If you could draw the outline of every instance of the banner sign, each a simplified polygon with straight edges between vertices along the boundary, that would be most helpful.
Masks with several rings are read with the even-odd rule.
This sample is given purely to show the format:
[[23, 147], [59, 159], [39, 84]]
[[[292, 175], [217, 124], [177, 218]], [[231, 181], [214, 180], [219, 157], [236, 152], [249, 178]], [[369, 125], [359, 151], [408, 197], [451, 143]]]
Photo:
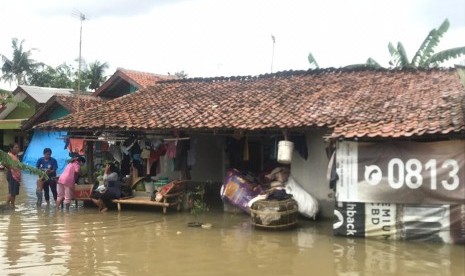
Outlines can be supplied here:
[[379, 142], [375, 143], [339, 142], [336, 151], [336, 171], [339, 177], [336, 187], [336, 200], [342, 202], [407, 203], [418, 204], [422, 203], [441, 204], [465, 204], [465, 140], [453, 140], [437, 142]]
[[333, 226], [334, 235], [350, 237], [371, 237], [386, 240], [415, 240], [459, 244], [465, 244], [465, 205], [418, 205], [406, 204], [372, 203], [338, 202], [334, 211], [335, 219]]

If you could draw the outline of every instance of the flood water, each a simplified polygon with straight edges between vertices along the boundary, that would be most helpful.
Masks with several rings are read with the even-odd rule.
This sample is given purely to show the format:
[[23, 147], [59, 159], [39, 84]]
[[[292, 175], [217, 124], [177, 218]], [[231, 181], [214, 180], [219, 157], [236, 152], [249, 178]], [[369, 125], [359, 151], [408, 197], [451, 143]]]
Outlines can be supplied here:
[[289, 231], [271, 232], [252, 228], [248, 215], [224, 213], [221, 208], [213, 209], [202, 216], [201, 220], [214, 224], [211, 229], [186, 227], [193, 218], [189, 213], [171, 210], [164, 216], [160, 208], [123, 208], [121, 213], [114, 209], [105, 214], [99, 214], [94, 206], [83, 206], [81, 202], [77, 208], [72, 207], [69, 213], [43, 207], [38, 210], [35, 205], [35, 176], [25, 174], [15, 210], [5, 209], [7, 189], [4, 172], [0, 173], [0, 275], [7, 275], [433, 275], [454, 276], [465, 275], [465, 246], [411, 242], [397, 242], [362, 239], [351, 239], [333, 236], [331, 230], [332, 222], [301, 219], [297, 228]]

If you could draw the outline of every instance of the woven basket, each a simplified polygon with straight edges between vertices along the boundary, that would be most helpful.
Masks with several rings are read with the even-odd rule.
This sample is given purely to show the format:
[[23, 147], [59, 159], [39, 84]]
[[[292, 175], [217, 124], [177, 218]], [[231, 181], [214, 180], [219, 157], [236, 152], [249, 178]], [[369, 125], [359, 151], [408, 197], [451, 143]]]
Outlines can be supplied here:
[[294, 199], [290, 198], [285, 200], [260, 200], [253, 203], [250, 209], [251, 213], [252, 225], [260, 228], [275, 229], [284, 229], [293, 227], [297, 224], [298, 210], [298, 204]]

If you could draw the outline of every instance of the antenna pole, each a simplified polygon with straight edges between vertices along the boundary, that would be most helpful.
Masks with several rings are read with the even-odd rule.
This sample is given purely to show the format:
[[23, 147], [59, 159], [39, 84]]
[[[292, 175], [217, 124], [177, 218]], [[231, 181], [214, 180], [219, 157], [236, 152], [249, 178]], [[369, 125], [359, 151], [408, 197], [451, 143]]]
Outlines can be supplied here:
[[80, 12], [79, 11], [80, 25], [80, 31], [79, 48], [78, 67], [78, 77], [77, 96], [77, 111], [80, 111], [80, 99], [79, 99], [81, 88], [80, 90], [81, 72], [81, 57], [82, 39], [82, 22], [86, 19], [84, 14]]
[[272, 41], [272, 50], [271, 65], [271, 74], [273, 71], [273, 66], [274, 56], [275, 40], [275, 36], [273, 35], [271, 35]]

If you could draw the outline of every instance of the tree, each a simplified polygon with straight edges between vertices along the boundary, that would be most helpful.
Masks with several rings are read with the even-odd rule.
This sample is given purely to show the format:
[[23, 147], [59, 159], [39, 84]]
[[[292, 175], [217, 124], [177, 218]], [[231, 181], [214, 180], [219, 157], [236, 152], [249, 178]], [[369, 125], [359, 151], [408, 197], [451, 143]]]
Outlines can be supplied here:
[[[449, 23], [448, 19], [445, 19], [438, 29], [432, 29], [424, 40], [420, 47], [416, 52], [411, 61], [408, 58], [405, 48], [401, 42], [398, 42], [396, 48], [390, 41], [388, 45], [388, 49], [391, 56], [390, 67], [399, 69], [406, 68], [431, 68], [438, 67], [446, 61], [458, 58], [465, 54], [465, 46], [448, 49], [435, 53], [435, 49], [443, 36], [447, 31], [449, 27]], [[372, 58], [368, 58], [366, 62], [362, 64], [354, 64], [345, 66], [344, 68], [384, 68]], [[311, 68], [315, 69], [319, 68], [318, 64], [310, 52], [308, 59]]]
[[36, 168], [22, 163], [12, 159], [8, 154], [2, 150], [0, 150], [0, 161], [3, 166], [8, 167], [12, 167], [21, 169], [40, 176], [41, 177], [48, 179], [48, 178], [47, 174], [43, 171]]
[[380, 64], [373, 59], [372, 58], [368, 58], [366, 62], [367, 63], [357, 64], [353, 64], [345, 66], [342, 68], [349, 69], [361, 69], [359, 68], [374, 69], [383, 68]]
[[312, 54], [311, 51], [308, 56], [308, 60], [310, 64], [310, 68], [313, 69], [319, 69], [319, 66], [316, 60]]
[[53, 87], [60, 88], [74, 88], [73, 85], [73, 78], [75, 74], [74, 69], [72, 66], [65, 63], [62, 63], [62, 64], [56, 67], [55, 70], [56, 71], [55, 78], [53, 83]]
[[188, 77], [188, 74], [186, 73], [182, 70], [183, 71], [179, 71], [174, 73], [175, 77], [177, 77], [179, 79], [184, 79]]
[[89, 65], [89, 67], [85, 73], [86, 77], [90, 80], [89, 89], [96, 89], [101, 86], [105, 80], [104, 73], [107, 68], [108, 70], [108, 65], [106, 62], [102, 63], [99, 61], [95, 61]]
[[73, 68], [65, 63], [64, 63], [54, 68], [47, 65], [40, 66], [40, 70], [35, 70], [31, 76], [30, 80], [30, 84], [33, 85], [43, 87], [66, 88], [74, 88], [74, 73]]
[[26, 51], [23, 48], [23, 44], [25, 40], [21, 40], [19, 43], [17, 38], [13, 38], [12, 41], [13, 54], [11, 59], [8, 59], [5, 55], [1, 54], [3, 64], [2, 69], [3, 74], [0, 79], [7, 81], [11, 84], [12, 81], [14, 81], [19, 85], [23, 84], [27, 84], [27, 77], [31, 75], [36, 67], [40, 64], [30, 58], [33, 50], [36, 49], [30, 49]]
[[[30, 78], [30, 84], [33, 85], [43, 87], [70, 88], [77, 91], [78, 83], [78, 73], [76, 69], [67, 63], [63, 63], [55, 68], [47, 65], [43, 65], [36, 68]], [[92, 89], [98, 88], [105, 80], [104, 73], [108, 66], [106, 62], [95, 61], [87, 66], [84, 61], [82, 67], [84, 68], [81, 73], [80, 80], [80, 88], [86, 90], [87, 88]]]
[[448, 49], [435, 53], [435, 49], [443, 36], [447, 31], [449, 27], [449, 23], [448, 19], [445, 19], [438, 29], [432, 29], [424, 40], [412, 59], [413, 60], [409, 60], [404, 46], [401, 42], [398, 42], [396, 48], [390, 41], [388, 45], [388, 49], [391, 56], [391, 60], [389, 63], [392, 68], [431, 68], [438, 67], [446, 61], [458, 58], [463, 55], [465, 55], [465, 46]]

